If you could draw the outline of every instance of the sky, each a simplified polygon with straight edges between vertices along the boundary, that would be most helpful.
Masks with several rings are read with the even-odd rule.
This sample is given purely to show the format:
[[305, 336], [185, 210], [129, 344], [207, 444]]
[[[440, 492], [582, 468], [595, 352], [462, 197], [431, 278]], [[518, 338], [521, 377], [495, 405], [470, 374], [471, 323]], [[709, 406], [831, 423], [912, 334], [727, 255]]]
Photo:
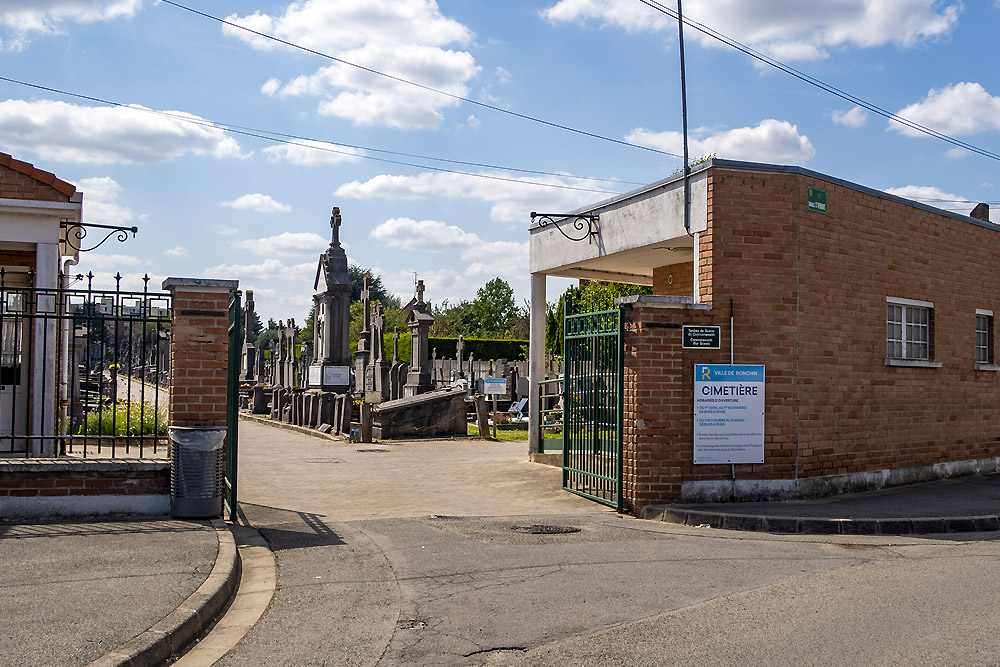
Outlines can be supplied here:
[[[265, 318], [304, 320], [311, 304], [317, 259], [330, 242], [330, 208], [342, 210], [341, 237], [351, 262], [375, 271], [389, 289], [407, 302], [419, 277], [432, 303], [475, 298], [476, 289], [498, 276], [510, 283], [520, 304], [529, 297], [528, 230], [530, 211], [567, 212], [671, 175], [680, 165], [682, 135], [677, 21], [638, 0], [297, 0], [175, 0], [218, 21], [160, 0], [2, 0], [0, 15], [0, 149], [74, 184], [84, 195], [84, 222], [139, 227], [137, 237], [83, 254], [77, 272], [93, 272], [102, 285], [121, 272], [123, 287], [136, 288], [147, 273], [153, 290], [168, 276], [238, 279], [242, 289], [254, 289], [257, 312]], [[1000, 69], [995, 65], [1000, 3], [993, 0], [688, 0], [684, 16], [883, 110], [990, 153], [1000, 152]], [[684, 37], [691, 155], [795, 165], [962, 213], [984, 200], [1000, 222], [998, 160], [906, 127], [806, 83], [687, 26]], [[550, 301], [568, 283], [549, 280]]]

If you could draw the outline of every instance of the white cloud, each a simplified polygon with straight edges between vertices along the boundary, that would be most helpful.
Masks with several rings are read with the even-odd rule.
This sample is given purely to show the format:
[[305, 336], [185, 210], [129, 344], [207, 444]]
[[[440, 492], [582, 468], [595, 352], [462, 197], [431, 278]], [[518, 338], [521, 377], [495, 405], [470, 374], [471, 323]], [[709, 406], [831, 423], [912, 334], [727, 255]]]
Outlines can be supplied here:
[[[389, 3], [374, 3], [367, 0], [305, 0], [290, 4], [282, 16], [272, 16], [258, 12], [248, 16], [229, 16], [229, 21], [338, 58], [459, 96], [468, 96], [468, 82], [480, 72], [472, 54], [448, 47], [470, 43], [473, 34], [466, 26], [441, 14], [435, 0], [399, 0]], [[311, 74], [294, 78], [282, 87], [276, 79], [269, 79], [262, 88], [264, 95], [303, 95], [319, 98], [318, 113], [347, 119], [356, 125], [390, 126], [404, 129], [436, 127], [443, 118], [442, 110], [460, 103], [453, 99], [336, 62]], [[224, 34], [245, 41], [255, 49], [288, 48], [235, 27], [223, 26]]]
[[138, 266], [146, 262], [145, 260], [139, 257], [131, 255], [115, 254], [101, 254], [100, 250], [89, 253], [81, 254], [81, 260], [78, 266], [101, 271], [111, 271], [112, 275], [117, 270], [121, 268]]
[[495, 76], [498, 82], [502, 84], [510, 83], [512, 77], [511, 73], [503, 67], [497, 66], [495, 69]]
[[884, 189], [887, 193], [913, 200], [938, 208], [964, 214], [969, 213], [977, 203], [964, 197], [946, 191], [934, 186], [924, 186], [909, 185], [900, 187]]
[[238, 279], [242, 282], [247, 281], [300, 281], [305, 280], [311, 283], [317, 267], [313, 261], [297, 264], [285, 265], [280, 259], [270, 258], [259, 264], [220, 264], [207, 267], [202, 276], [229, 279]]
[[[748, 2], [744, 0], [704, 0], [685, 6], [685, 17], [705, 24], [726, 35], [782, 60], [813, 60], [827, 57], [830, 49], [846, 46], [875, 47], [891, 43], [906, 46], [945, 35], [953, 31], [963, 7], [961, 1], [943, 2], [936, 0], [839, 0], [835, 2]], [[541, 12], [552, 23], [598, 21], [604, 27], [619, 27], [631, 32], [676, 32], [676, 22], [664, 14], [633, 0], [562, 0]], [[722, 43], [689, 29], [687, 33], [705, 45], [720, 47]]]
[[[897, 115], [940, 132], [951, 135], [967, 135], [992, 130], [1000, 129], [1000, 97], [990, 95], [980, 83], [962, 82], [946, 88], [931, 90], [923, 101], [908, 106], [898, 111]], [[923, 133], [898, 123], [890, 122], [889, 127], [908, 136], [923, 136]]]
[[132, 222], [135, 217], [132, 210], [118, 203], [122, 190], [121, 186], [109, 177], [95, 177], [91, 178], [80, 179], [76, 184], [78, 188], [84, 195], [84, 221], [98, 224], [119, 225], [125, 225]]
[[[354, 181], [340, 186], [335, 195], [363, 199], [427, 199], [432, 198], [477, 200], [492, 203], [491, 218], [496, 221], [528, 224], [530, 211], [546, 210], [570, 210], [607, 198], [611, 192], [608, 184], [578, 178], [542, 176], [518, 177], [500, 172], [482, 172], [491, 175], [512, 179], [505, 181], [485, 179], [466, 175], [437, 172], [425, 172], [415, 176], [379, 175], [365, 182]], [[531, 181], [561, 186], [592, 189], [601, 192], [571, 190], [532, 184]]]
[[286, 212], [291, 211], [291, 207], [274, 200], [271, 196], [258, 193], [249, 193], [231, 201], [224, 201], [219, 205], [240, 210], [264, 213]]
[[[94, 164], [162, 162], [190, 154], [215, 156], [219, 158], [242, 157], [238, 143], [223, 131], [197, 116], [179, 111], [171, 111], [151, 113], [143, 107], [88, 107], [47, 100], [30, 102], [22, 100], [8, 100], [0, 103], [0, 144], [12, 152], [29, 152], [50, 161]], [[185, 122], [178, 117], [190, 119], [196, 122]]]
[[294, 143], [277, 145], [264, 148], [263, 152], [269, 161], [282, 161], [299, 166], [329, 165], [347, 162], [355, 162], [361, 159], [365, 154], [363, 150], [341, 146], [324, 142], [311, 140], [298, 140]]
[[28, 46], [32, 34], [62, 34], [66, 23], [76, 22], [81, 23], [110, 20], [120, 18], [130, 18], [140, 6], [142, 0], [5, 0], [0, 7], [0, 25], [4, 28], [0, 42], [0, 47], [6, 50], [20, 50]]
[[[803, 164], [815, 156], [815, 150], [807, 136], [799, 134], [797, 126], [785, 121], [764, 119], [757, 126], [738, 128], [713, 134], [706, 128], [699, 128], [689, 134], [689, 152], [693, 157], [715, 154], [720, 158], [777, 163]], [[638, 128], [624, 137], [630, 142], [675, 153], [682, 152], [682, 133], [673, 131], [659, 132]]]
[[390, 289], [402, 296], [412, 294], [412, 279], [415, 271], [428, 287], [428, 297], [439, 303], [446, 298], [452, 301], [473, 298], [477, 289], [495, 277], [503, 278], [522, 294], [527, 285], [529, 245], [527, 241], [488, 241], [457, 226], [434, 220], [417, 221], [409, 218], [392, 218], [377, 226], [370, 234], [371, 238], [391, 248], [415, 251], [413, 256], [448, 255], [450, 267], [442, 267], [440, 261], [428, 257], [427, 264], [388, 271], [377, 271]]
[[179, 246], [165, 250], [164, 249], [164, 254], [175, 257], [182, 257], [188, 255], [188, 250], [182, 246]]
[[325, 239], [317, 234], [309, 232], [293, 233], [288, 231], [278, 235], [263, 238], [239, 240], [232, 243], [233, 247], [241, 249], [257, 255], [268, 256], [299, 257], [305, 255], [320, 255], [329, 244], [329, 240]]
[[832, 119], [835, 123], [850, 127], [860, 127], [865, 125], [868, 119], [869, 113], [860, 106], [856, 106], [847, 111], [836, 110], [832, 112]]
[[239, 233], [239, 229], [235, 227], [228, 225], [217, 225], [215, 229], [216, 233], [222, 235], [235, 235]]

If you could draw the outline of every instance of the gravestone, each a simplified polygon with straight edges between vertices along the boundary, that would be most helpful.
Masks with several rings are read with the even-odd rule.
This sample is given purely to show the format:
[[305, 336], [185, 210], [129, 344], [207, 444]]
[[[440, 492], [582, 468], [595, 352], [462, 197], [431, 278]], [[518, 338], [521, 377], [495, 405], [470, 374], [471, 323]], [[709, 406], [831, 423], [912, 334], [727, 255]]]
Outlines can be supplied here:
[[355, 373], [356, 383], [355, 392], [362, 393], [371, 388], [367, 383], [371, 338], [369, 328], [369, 324], [371, 316], [371, 296], [370, 275], [365, 274], [363, 281], [363, 287], [361, 291], [362, 315], [362, 329], [359, 334], [358, 344], [355, 355]]
[[405, 365], [399, 360], [399, 332], [398, 327], [394, 327], [393, 334], [393, 350], [392, 363], [389, 374], [390, 392], [390, 400], [394, 400], [402, 397], [402, 388], [405, 381], [405, 376], [401, 371]]
[[463, 353], [465, 346], [463, 335], [460, 334], [456, 346], [456, 355], [458, 371], [457, 376], [460, 378], [464, 378]]
[[350, 363], [349, 340], [350, 305], [350, 282], [346, 252], [340, 242], [340, 229], [342, 221], [339, 207], [334, 207], [330, 218], [331, 234], [331, 244], [320, 257], [314, 282], [314, 329], [311, 355], [302, 354], [308, 365], [306, 386], [324, 391], [341, 392], [350, 392]]
[[428, 353], [429, 341], [429, 329], [434, 322], [434, 318], [424, 300], [424, 284], [421, 279], [417, 285], [417, 300], [407, 317], [407, 324], [411, 332], [411, 364], [403, 390], [403, 397], [416, 396], [433, 390]]
[[385, 316], [383, 307], [380, 301], [376, 301], [372, 308], [371, 339], [371, 361], [370, 365], [372, 377], [371, 391], [380, 393], [383, 401], [389, 400], [390, 396], [389, 380], [390, 376], [390, 365], [385, 358], [384, 339]]
[[253, 320], [255, 306], [253, 294], [253, 290], [247, 290], [246, 295], [244, 331], [244, 343], [241, 356], [241, 369], [240, 380], [244, 382], [255, 382], [257, 375], [257, 368], [256, 364], [257, 358], [256, 349], [253, 343], [249, 342], [252, 335], [250, 331]]

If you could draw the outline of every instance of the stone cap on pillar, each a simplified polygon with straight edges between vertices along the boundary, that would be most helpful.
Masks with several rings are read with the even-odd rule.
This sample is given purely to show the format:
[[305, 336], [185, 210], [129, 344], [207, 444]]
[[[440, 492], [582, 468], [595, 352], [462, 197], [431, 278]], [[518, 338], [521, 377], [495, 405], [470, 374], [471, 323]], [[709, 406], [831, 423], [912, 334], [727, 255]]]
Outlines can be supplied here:
[[172, 292], [179, 288], [190, 288], [194, 291], [209, 292], [231, 292], [237, 290], [239, 286], [239, 280], [208, 279], [202, 278], [190, 278], [168, 277], [162, 282], [162, 289]]

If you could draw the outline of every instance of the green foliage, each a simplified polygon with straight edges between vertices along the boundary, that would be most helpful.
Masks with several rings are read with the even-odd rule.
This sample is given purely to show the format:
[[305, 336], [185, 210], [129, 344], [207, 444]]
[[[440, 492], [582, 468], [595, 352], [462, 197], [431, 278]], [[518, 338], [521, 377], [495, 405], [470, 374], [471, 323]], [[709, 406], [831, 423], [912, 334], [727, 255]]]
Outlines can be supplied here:
[[314, 335], [315, 311], [315, 304], [310, 309], [306, 319], [304, 322], [302, 327], [299, 332], [299, 340], [303, 342], [312, 342]]
[[254, 344], [264, 329], [259, 316], [254, 310], [250, 312], [248, 331], [246, 333], [247, 342]]
[[[717, 153], [712, 153], [700, 157], [693, 160], [689, 160], [689, 169], [694, 167], [712, 160], [717, 157]], [[671, 176], [683, 173], [683, 166], [673, 171]]]
[[127, 436], [150, 435], [167, 436], [168, 419], [164, 411], [157, 412], [153, 405], [147, 402], [129, 402], [120, 399], [115, 404], [104, 407], [87, 415], [85, 421], [75, 428], [73, 435], [108, 435]]
[[589, 282], [577, 287], [570, 287], [561, 295], [557, 304], [549, 307], [546, 319], [546, 346], [552, 354], [561, 355], [563, 351], [563, 327], [565, 312], [565, 303], [568, 296], [571, 300], [572, 312], [579, 313], [610, 310], [615, 308], [614, 300], [619, 297], [652, 293], [652, 289], [646, 286], [617, 283]]
[[472, 312], [474, 316], [476, 325], [474, 333], [479, 337], [507, 337], [512, 325], [519, 313], [513, 294], [513, 290], [507, 282], [498, 277], [489, 282], [478, 290], [476, 297], [472, 304]]
[[431, 304], [431, 311], [436, 320], [430, 328], [430, 336], [456, 337], [460, 335], [470, 335], [476, 330], [477, 322], [472, 303], [464, 300], [452, 306], [446, 298], [439, 307]]
[[[463, 360], [467, 360], [471, 353], [477, 360], [487, 360], [506, 359], [511, 361], [525, 360], [528, 340], [463, 338], [465, 346], [463, 353]], [[429, 337], [429, 348], [437, 350], [437, 358], [447, 358], [454, 359], [457, 355], [457, 337]]]
[[364, 275], [370, 275], [370, 301], [381, 301], [386, 310], [402, 308], [402, 304], [399, 298], [389, 292], [385, 287], [380, 276], [376, 275], [369, 269], [354, 265], [349, 265], [348, 270], [351, 286], [351, 303], [360, 302]]

